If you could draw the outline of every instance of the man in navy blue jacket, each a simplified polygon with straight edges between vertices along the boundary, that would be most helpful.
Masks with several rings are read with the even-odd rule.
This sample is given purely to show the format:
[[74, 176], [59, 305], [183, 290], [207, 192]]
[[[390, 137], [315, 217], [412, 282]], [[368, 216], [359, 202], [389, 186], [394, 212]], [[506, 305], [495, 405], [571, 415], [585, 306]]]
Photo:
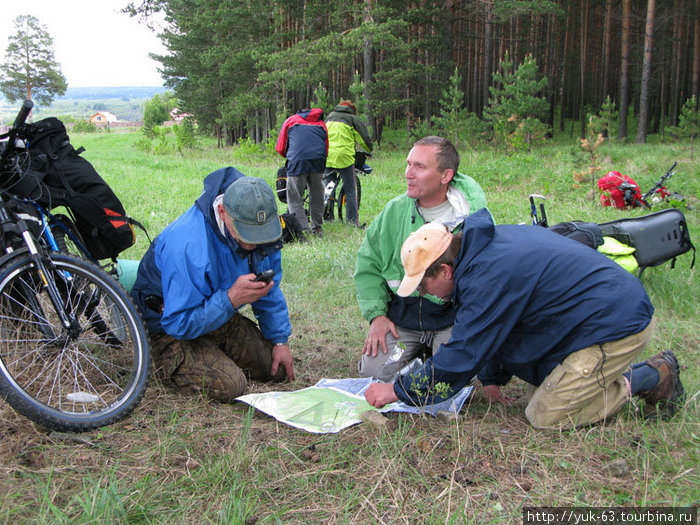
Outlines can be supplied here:
[[323, 111], [319, 108], [306, 108], [289, 117], [282, 126], [276, 145], [276, 151], [282, 156], [287, 158], [286, 168], [287, 182], [287, 201], [289, 212], [293, 214], [305, 232], [309, 230], [308, 219], [304, 210], [302, 196], [308, 185], [309, 191], [309, 204], [311, 219], [311, 231], [316, 234], [322, 234], [324, 189], [322, 179], [328, 153], [328, 133], [323, 118]]
[[[292, 331], [286, 301], [279, 286], [282, 275], [280, 236], [282, 232], [273, 191], [263, 179], [247, 177], [234, 168], [228, 167], [209, 174], [204, 181], [204, 191], [191, 208], [164, 229], [151, 245], [141, 261], [131, 295], [141, 311], [152, 338], [154, 368], [159, 376], [185, 393], [205, 392], [210, 398], [227, 402], [244, 393], [247, 375], [253, 379], [294, 379], [293, 362], [287, 342]], [[261, 328], [238, 312], [245, 304], [250, 304]], [[268, 270], [273, 274], [272, 280], [256, 280], [256, 276]]]
[[401, 254], [405, 275], [397, 292], [402, 297], [416, 290], [454, 302], [457, 313], [451, 337], [422, 368], [391, 383], [374, 383], [366, 392], [367, 401], [377, 408], [399, 399], [418, 406], [457, 392], [479, 372], [487, 399], [508, 403], [498, 388], [514, 375], [536, 387], [526, 409], [526, 417], [535, 428], [554, 429], [592, 424], [616, 413], [634, 393], [653, 405], [660, 403], [672, 410], [683, 396], [678, 363], [672, 351], [666, 350], [644, 362], [630, 365], [650, 341], [654, 324], [652, 304], [639, 280], [603, 255], [582, 244], [537, 226], [495, 225], [488, 210], [483, 208], [465, 220], [463, 232], [453, 237], [444, 226], [433, 223], [425, 224], [405, 241]]

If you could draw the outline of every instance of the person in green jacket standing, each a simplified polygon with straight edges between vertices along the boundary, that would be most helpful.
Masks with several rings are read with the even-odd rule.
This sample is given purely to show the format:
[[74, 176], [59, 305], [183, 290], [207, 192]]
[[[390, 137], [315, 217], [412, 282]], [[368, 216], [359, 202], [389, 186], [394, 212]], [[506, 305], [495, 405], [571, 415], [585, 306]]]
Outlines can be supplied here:
[[422, 225], [429, 222], [445, 224], [451, 231], [460, 225], [465, 217], [486, 206], [486, 197], [479, 184], [470, 177], [458, 172], [459, 154], [451, 141], [440, 137], [430, 136], [417, 141], [409, 153], [405, 173], [407, 186], [406, 193], [391, 200], [369, 226], [364, 240], [357, 255], [355, 279], [358, 302], [362, 315], [370, 324], [358, 368], [360, 376], [392, 381], [402, 367], [425, 351], [434, 352], [450, 339], [455, 312], [451, 304], [430, 294], [422, 296], [415, 292], [407, 297], [399, 297], [396, 292], [404, 274], [400, 253], [403, 242]]
[[366, 126], [355, 114], [355, 107], [351, 100], [342, 100], [326, 118], [329, 146], [326, 167], [339, 170], [346, 196], [346, 222], [359, 226], [358, 214], [357, 191], [354, 174], [355, 152], [356, 143], [370, 154], [373, 146]]

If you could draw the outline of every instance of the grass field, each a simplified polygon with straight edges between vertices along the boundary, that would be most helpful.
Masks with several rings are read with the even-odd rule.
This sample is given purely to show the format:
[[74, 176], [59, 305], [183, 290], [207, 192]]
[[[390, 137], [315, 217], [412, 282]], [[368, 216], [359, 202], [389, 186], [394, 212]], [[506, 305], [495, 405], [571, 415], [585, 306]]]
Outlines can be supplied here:
[[[133, 524], [139, 523], [314, 524], [404, 524], [521, 523], [522, 509], [529, 506], [618, 507], [700, 505], [700, 319], [697, 269], [689, 269], [691, 255], [684, 255], [675, 263], [647, 270], [642, 280], [656, 307], [658, 329], [644, 357], [671, 346], [684, 366], [682, 376], [688, 395], [685, 409], [670, 420], [644, 420], [632, 405], [603, 425], [566, 432], [533, 431], [524, 415], [525, 384], [515, 379], [505, 389], [517, 401], [511, 407], [489, 406], [478, 388], [457, 420], [391, 415], [385, 428], [363, 423], [336, 434], [314, 435], [283, 425], [243, 404], [221, 405], [202, 398], [181, 396], [153, 381], [133, 415], [118, 424], [81, 435], [56, 434], [37, 427], [4, 405], [0, 405], [0, 523]], [[284, 287], [294, 328], [290, 342], [298, 380], [284, 385], [250, 384], [250, 391], [294, 390], [315, 384], [321, 378], [354, 377], [367, 325], [358, 312], [352, 279], [355, 256], [364, 232], [336, 222], [324, 225], [325, 237], [308, 243], [287, 245], [283, 250]], [[85, 154], [122, 199], [128, 213], [143, 223], [152, 237], [195, 201], [209, 172], [230, 164], [247, 174], [264, 177], [272, 184], [281, 159], [249, 150], [217, 149], [204, 139], [193, 153], [160, 155], [139, 152], [132, 132], [72, 136], [74, 146], [85, 145]], [[528, 193], [546, 194], [549, 223], [575, 219], [599, 222], [643, 213], [605, 209], [588, 195], [589, 186], [575, 188], [572, 178], [575, 141], [571, 138], [532, 154], [507, 156], [491, 151], [463, 150], [461, 169], [482, 183], [497, 223], [529, 222]], [[694, 240], [700, 243], [700, 162], [689, 160], [688, 144], [611, 145], [600, 174], [616, 168], [648, 189], [676, 159], [680, 164], [668, 187], [686, 196], [693, 209], [685, 211]], [[373, 174], [362, 178], [361, 222], [370, 222], [388, 199], [403, 192], [406, 148], [383, 144], [372, 158]], [[122, 255], [138, 260], [149, 244], [141, 233], [137, 244]]]

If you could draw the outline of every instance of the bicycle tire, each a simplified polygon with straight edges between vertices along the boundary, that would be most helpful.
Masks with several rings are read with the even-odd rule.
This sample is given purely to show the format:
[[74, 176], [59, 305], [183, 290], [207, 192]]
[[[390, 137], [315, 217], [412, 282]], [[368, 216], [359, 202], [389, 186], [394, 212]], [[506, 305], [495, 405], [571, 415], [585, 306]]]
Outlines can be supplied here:
[[324, 191], [324, 201], [323, 218], [324, 222], [334, 221], [335, 219], [336, 191], [337, 193], [340, 175], [338, 171], [334, 170], [330, 170], [325, 172], [322, 179]]
[[[18, 412], [41, 426], [60, 431], [87, 431], [117, 422], [131, 413], [145, 393], [149, 378], [150, 354], [148, 335], [137, 309], [125, 291], [119, 284], [93, 264], [69, 255], [57, 254], [45, 259], [49, 279], [56, 281], [65, 311], [77, 321], [68, 329], [62, 324], [43, 286], [35, 264], [29, 256], [22, 256], [9, 260], [0, 270], [0, 395]], [[18, 290], [25, 294], [29, 288], [33, 290], [35, 302], [41, 305], [42, 324], [34, 320], [39, 313], [25, 303], [17, 303]], [[38, 324], [50, 325], [55, 336], [51, 337]], [[99, 333], [108, 328], [109, 334]]]
[[[339, 192], [337, 205], [338, 209], [338, 216], [339, 220], [343, 221], [343, 208], [346, 207], [346, 194], [344, 185], [342, 185]], [[360, 203], [361, 201], [361, 184], [360, 179], [356, 173], [354, 175], [356, 184], [357, 206], [357, 211], [359, 216]], [[344, 215], [347, 216], [347, 211]]]
[[335, 219], [334, 212], [336, 200], [334, 195], [331, 195], [328, 199], [324, 206], [323, 220], [326, 222], [334, 221]]
[[81, 258], [91, 260], [92, 258], [86, 250], [84, 241], [71, 218], [63, 214], [57, 214], [49, 225], [51, 229], [57, 245], [60, 252]]

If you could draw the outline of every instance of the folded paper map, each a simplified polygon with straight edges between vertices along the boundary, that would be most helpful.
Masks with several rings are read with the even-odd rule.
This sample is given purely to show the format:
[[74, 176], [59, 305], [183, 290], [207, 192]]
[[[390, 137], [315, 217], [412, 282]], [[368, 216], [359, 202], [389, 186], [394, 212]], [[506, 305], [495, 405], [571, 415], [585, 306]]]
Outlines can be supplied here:
[[404, 412], [418, 414], [426, 413], [435, 416], [441, 411], [458, 413], [474, 387], [468, 386], [459, 391], [456, 395], [443, 402], [421, 407], [411, 406], [398, 402], [387, 405], [381, 409], [377, 409], [368, 404], [364, 397], [364, 392], [374, 380], [370, 378], [350, 378], [348, 379], [323, 379], [314, 386], [291, 392], [273, 392], [243, 395], [235, 399], [246, 403], [284, 423], [312, 433], [335, 433], [350, 426], [361, 422], [360, 414], [370, 410], [382, 412]]

